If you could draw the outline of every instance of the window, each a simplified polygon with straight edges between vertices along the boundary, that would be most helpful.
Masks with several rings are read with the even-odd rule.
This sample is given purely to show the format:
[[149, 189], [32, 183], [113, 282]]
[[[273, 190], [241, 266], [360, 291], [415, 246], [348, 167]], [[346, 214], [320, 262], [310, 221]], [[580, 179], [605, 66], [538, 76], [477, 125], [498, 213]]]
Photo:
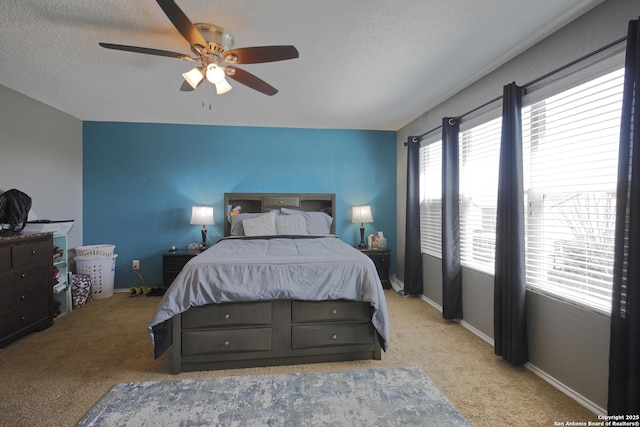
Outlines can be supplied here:
[[442, 252], [441, 248], [442, 242], [442, 223], [441, 219], [442, 213], [442, 141], [438, 140], [420, 148], [420, 216], [421, 238], [421, 252], [440, 258], [442, 257]]
[[471, 128], [460, 133], [460, 253], [462, 265], [490, 274], [494, 274], [496, 219], [499, 158], [502, 119], [499, 117]]
[[523, 108], [523, 133], [525, 149], [525, 193], [527, 218], [525, 223], [527, 286], [576, 303], [608, 313], [611, 305], [617, 165], [624, 70], [620, 69], [545, 99]]

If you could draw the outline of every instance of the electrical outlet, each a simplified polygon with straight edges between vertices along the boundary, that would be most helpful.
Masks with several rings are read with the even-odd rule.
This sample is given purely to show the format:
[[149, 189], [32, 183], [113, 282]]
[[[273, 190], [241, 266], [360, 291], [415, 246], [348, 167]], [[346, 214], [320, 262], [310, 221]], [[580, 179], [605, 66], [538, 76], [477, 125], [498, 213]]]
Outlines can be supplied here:
[[140, 266], [140, 261], [138, 260], [133, 260], [132, 267], [133, 270], [139, 270]]

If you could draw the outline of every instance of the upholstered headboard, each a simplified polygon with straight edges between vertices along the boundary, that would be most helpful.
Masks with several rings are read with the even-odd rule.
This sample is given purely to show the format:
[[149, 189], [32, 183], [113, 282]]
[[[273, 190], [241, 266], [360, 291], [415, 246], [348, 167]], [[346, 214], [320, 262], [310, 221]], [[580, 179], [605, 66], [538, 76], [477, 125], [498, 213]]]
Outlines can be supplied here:
[[224, 227], [224, 236], [230, 236], [230, 224], [227, 219], [231, 208], [240, 207], [242, 213], [259, 213], [284, 208], [294, 209], [311, 212], [314, 211], [322, 211], [332, 216], [334, 220], [331, 226], [331, 233], [335, 234], [335, 194], [333, 193], [224, 193], [225, 216]]

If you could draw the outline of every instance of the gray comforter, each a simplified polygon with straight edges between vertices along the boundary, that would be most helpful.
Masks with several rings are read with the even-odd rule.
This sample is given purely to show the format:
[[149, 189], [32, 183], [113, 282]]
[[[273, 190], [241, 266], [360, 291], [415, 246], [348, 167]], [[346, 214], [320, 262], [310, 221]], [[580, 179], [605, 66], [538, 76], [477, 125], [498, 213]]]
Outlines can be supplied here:
[[335, 236], [270, 236], [262, 238], [226, 238], [190, 260], [164, 295], [149, 326], [155, 357], [159, 357], [171, 344], [171, 317], [194, 306], [228, 302], [289, 299], [314, 301], [343, 299], [369, 302], [374, 309], [372, 322], [378, 333], [382, 348], [387, 351], [389, 343], [389, 324], [385, 297], [374, 263], [358, 250], [348, 245]]

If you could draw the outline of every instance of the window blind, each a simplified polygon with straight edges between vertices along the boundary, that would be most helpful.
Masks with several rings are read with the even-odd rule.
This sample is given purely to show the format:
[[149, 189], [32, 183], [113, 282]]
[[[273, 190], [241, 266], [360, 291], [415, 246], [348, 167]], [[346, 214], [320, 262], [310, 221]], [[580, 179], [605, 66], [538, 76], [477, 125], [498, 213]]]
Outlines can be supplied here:
[[442, 141], [440, 140], [424, 146], [420, 148], [420, 190], [421, 194], [420, 207], [421, 247], [422, 252], [439, 258], [443, 257], [441, 248], [442, 242], [442, 158]]
[[461, 264], [490, 274], [494, 273], [497, 194], [499, 163], [499, 156], [502, 118], [499, 117], [474, 127], [460, 133], [460, 246]]
[[525, 221], [527, 287], [608, 313], [611, 305], [617, 164], [624, 69], [619, 69], [523, 108], [523, 139], [525, 151], [525, 193], [527, 217]]

